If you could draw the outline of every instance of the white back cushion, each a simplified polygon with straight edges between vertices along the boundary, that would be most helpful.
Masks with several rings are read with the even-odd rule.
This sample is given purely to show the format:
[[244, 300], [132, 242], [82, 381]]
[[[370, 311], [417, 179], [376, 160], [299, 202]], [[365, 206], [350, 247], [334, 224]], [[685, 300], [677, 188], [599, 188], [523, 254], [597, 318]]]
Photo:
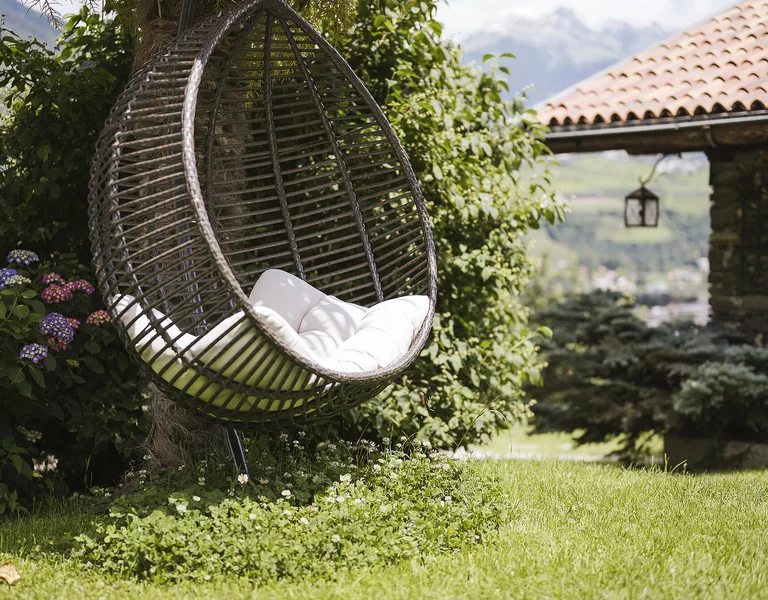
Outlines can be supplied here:
[[249, 295], [249, 300], [253, 306], [267, 307], [282, 316], [285, 320], [297, 333], [300, 329], [301, 323], [308, 311], [318, 304], [326, 295], [301, 279], [281, 270], [271, 269], [262, 273]]

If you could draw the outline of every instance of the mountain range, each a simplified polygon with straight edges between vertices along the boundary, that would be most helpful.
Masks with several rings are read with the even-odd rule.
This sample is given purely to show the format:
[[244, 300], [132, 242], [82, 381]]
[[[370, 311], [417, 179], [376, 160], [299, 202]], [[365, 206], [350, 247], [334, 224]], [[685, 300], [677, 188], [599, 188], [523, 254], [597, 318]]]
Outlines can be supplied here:
[[548, 15], [538, 18], [505, 16], [490, 25], [487, 30], [470, 35], [461, 43], [468, 61], [482, 62], [482, 57], [488, 53], [498, 54], [509, 52], [516, 56], [515, 60], [502, 59], [510, 71], [510, 89], [512, 94], [532, 84], [527, 94], [527, 105], [532, 106], [598, 72], [669, 37], [671, 32], [656, 23], [646, 26], [637, 26], [621, 21], [610, 22], [598, 29], [587, 26], [573, 9], [560, 7]]
[[14, 32], [23, 38], [33, 36], [44, 43], [51, 44], [55, 40], [57, 33], [39, 13], [35, 9], [31, 9], [15, 0], [0, 0], [0, 13], [5, 22], [5, 27]]

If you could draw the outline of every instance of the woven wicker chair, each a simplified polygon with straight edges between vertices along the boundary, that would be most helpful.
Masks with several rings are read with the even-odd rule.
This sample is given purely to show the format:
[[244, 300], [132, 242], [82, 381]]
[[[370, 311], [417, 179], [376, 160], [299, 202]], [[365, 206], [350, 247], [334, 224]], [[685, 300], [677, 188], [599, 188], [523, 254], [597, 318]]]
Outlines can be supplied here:
[[[273, 427], [324, 420], [379, 393], [417, 357], [428, 337], [436, 299], [436, 257], [425, 205], [407, 156], [379, 107], [346, 62], [307, 22], [280, 0], [250, 0], [189, 29], [138, 72], [118, 100], [98, 142], [91, 178], [90, 219], [92, 248], [99, 286], [125, 344], [153, 370], [160, 386], [182, 404], [226, 423]], [[280, 342], [248, 300], [248, 292], [266, 269], [285, 269], [328, 294], [368, 307], [402, 295], [428, 295], [430, 308], [408, 351], [387, 368], [352, 374], [323, 369]], [[178, 341], [182, 335], [198, 340], [218, 327], [241, 342], [233, 356], [201, 357], [180, 347]], [[144, 321], [142, 349], [130, 326]], [[125, 299], [132, 299], [133, 320], [126, 322]]]

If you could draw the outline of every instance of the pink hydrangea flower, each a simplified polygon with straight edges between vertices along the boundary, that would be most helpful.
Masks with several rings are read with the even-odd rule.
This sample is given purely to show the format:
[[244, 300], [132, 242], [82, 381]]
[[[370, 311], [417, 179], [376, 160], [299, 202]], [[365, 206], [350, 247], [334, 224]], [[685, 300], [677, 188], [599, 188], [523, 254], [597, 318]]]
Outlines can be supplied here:
[[87, 317], [86, 322], [88, 324], [92, 324], [96, 326], [99, 326], [105, 323], [111, 323], [111, 319], [108, 313], [104, 310], [97, 310]]
[[53, 272], [49, 272], [43, 276], [42, 280], [45, 285], [49, 285], [53, 284], [62, 286], [66, 284], [66, 282], [62, 276], [57, 273]]
[[71, 317], [67, 317], [66, 319], [70, 326], [74, 330], [78, 330], [81, 324], [80, 320]]
[[64, 351], [68, 349], [68, 344], [53, 337], [47, 337], [47, 343], [48, 347], [55, 352], [59, 352]]
[[66, 288], [71, 292], [76, 291], [82, 291], [89, 295], [93, 294], [95, 290], [94, 286], [86, 280], [81, 279], [76, 281], [70, 282], [65, 284]]
[[50, 304], [56, 304], [72, 299], [72, 292], [68, 287], [54, 284], [50, 285], [41, 292], [41, 296], [44, 301]]

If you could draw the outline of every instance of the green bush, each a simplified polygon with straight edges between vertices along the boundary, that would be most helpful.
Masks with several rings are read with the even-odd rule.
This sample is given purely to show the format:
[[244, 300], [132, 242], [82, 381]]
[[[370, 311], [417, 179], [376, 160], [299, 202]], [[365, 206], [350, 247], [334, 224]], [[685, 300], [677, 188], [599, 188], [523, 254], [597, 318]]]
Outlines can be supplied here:
[[621, 439], [627, 455], [639, 451], [651, 433], [670, 433], [757, 442], [768, 442], [768, 349], [749, 345], [733, 334], [712, 328], [698, 328], [692, 325], [649, 327], [633, 313], [633, 302], [616, 293], [594, 292], [569, 298], [554, 307], [538, 311], [535, 320], [552, 328], [555, 335], [542, 345], [548, 365], [543, 374], [544, 386], [532, 393], [536, 400], [534, 425], [537, 432], [556, 431], [577, 432], [577, 441], [583, 443]]
[[0, 420], [0, 513], [22, 509], [38, 494], [45, 491], [63, 493], [82, 486], [87, 474], [87, 482], [110, 482], [121, 473], [132, 451], [132, 443], [140, 430], [141, 403], [136, 369], [129, 361], [117, 334], [94, 291], [74, 259], [61, 259], [54, 267], [49, 263], [40, 266], [37, 254], [16, 250], [9, 253], [10, 267], [0, 269], [0, 411], [4, 417]]
[[[533, 270], [522, 235], [545, 219], [551, 223], [562, 217], [562, 209], [554, 204], [544, 161], [545, 150], [533, 111], [524, 111], [524, 98], [518, 94], [514, 102], [504, 102], [507, 68], [491, 62], [491, 68], [482, 71], [463, 64], [461, 50], [441, 37], [442, 27], [434, 18], [437, 0], [375, 3], [360, 1], [356, 23], [341, 49], [385, 111], [409, 155], [424, 192], [435, 235], [439, 273], [439, 293], [434, 332], [421, 358], [398, 384], [347, 416], [354, 432], [385, 435], [392, 431], [422, 435], [443, 446], [484, 440], [525, 413], [521, 390], [526, 383], [539, 381], [539, 363], [536, 353], [536, 337], [527, 323], [527, 310], [518, 299]], [[541, 176], [532, 177], [533, 167]]]
[[[49, 489], [61, 493], [94, 481], [110, 482], [123, 469], [139, 430], [141, 402], [138, 392], [138, 374], [111, 326], [99, 326], [86, 322], [88, 316], [104, 307], [97, 295], [83, 292], [75, 282], [93, 280], [89, 257], [87, 199], [90, 161], [97, 135], [130, 69], [130, 40], [109, 22], [85, 11], [68, 21], [55, 51], [33, 40], [24, 40], [0, 28], [0, 86], [5, 113], [0, 122], [0, 260], [19, 247], [34, 249], [41, 261], [9, 264], [24, 278], [0, 291], [0, 463], [0, 512], [27, 506], [33, 497]], [[71, 342], [52, 339], [39, 331], [41, 321], [54, 312], [81, 323]], [[24, 354], [31, 358], [19, 358], [23, 347], [38, 343]], [[68, 291], [53, 275], [75, 287]], [[53, 272], [44, 283], [42, 275]]]
[[290, 443], [285, 436], [283, 447], [251, 447], [253, 472], [251, 482], [242, 477], [232, 482], [231, 472], [212, 463], [201, 465], [200, 470], [158, 474], [153, 482], [147, 472], [131, 473], [133, 490], [112, 503], [109, 518], [98, 526], [95, 535], [81, 535], [74, 553], [90, 567], [116, 575], [166, 582], [246, 577], [254, 583], [319, 577], [332, 579], [349, 570], [371, 568], [442, 553], [485, 542], [507, 519], [507, 508], [498, 482], [467, 465], [446, 459], [427, 445], [406, 443], [385, 452], [370, 442], [322, 444], [312, 455], [304, 449], [302, 437]]
[[116, 26], [85, 10], [69, 20], [53, 51], [35, 40], [22, 40], [6, 29], [0, 29], [0, 95], [7, 114], [0, 121], [0, 230], [1, 250], [5, 252], [17, 247], [33, 248], [45, 258], [53, 252], [74, 253], [82, 264], [90, 264], [87, 205], [89, 170], [97, 136], [103, 126], [110, 109], [131, 71], [130, 41]]

